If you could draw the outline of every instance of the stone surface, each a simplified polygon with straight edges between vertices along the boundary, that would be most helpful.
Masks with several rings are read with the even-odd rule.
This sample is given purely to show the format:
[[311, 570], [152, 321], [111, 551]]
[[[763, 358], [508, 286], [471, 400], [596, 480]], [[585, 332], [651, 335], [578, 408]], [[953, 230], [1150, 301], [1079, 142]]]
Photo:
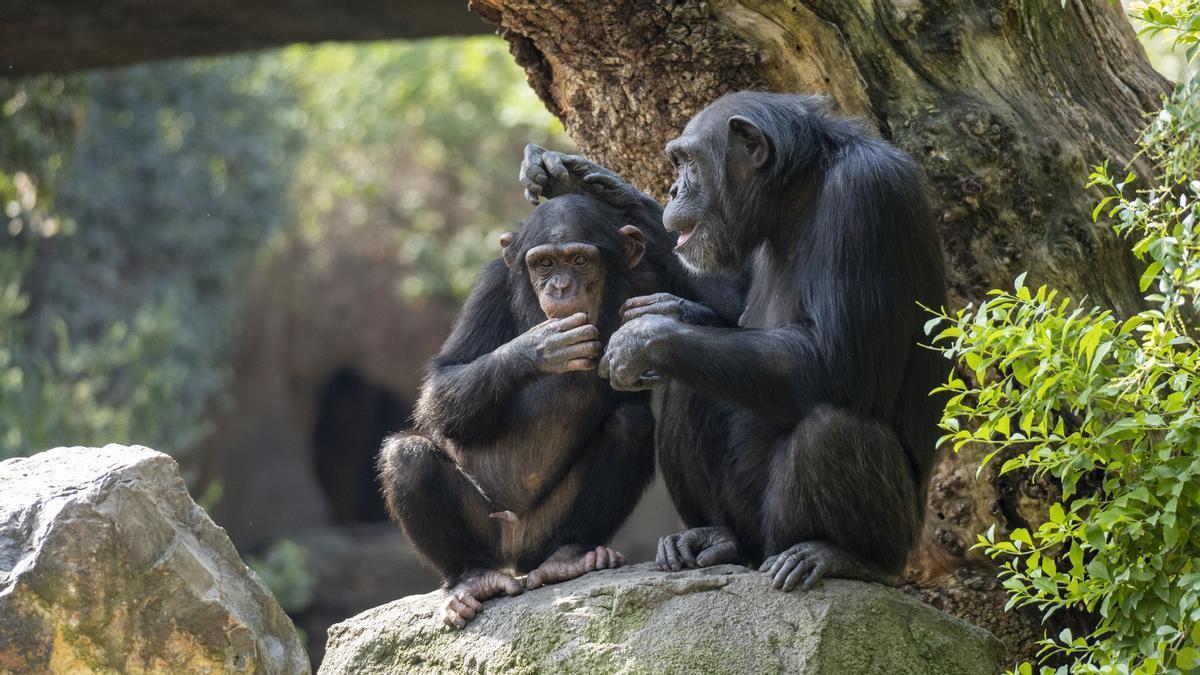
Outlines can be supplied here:
[[110, 445], [100, 448], [56, 448], [28, 458], [0, 461], [0, 673], [90, 672], [221, 672], [304, 673], [310, 669], [296, 630], [267, 589], [243, 562], [226, 535], [190, 498], [173, 458], [147, 448]]
[[964, 675], [998, 673], [1003, 646], [987, 632], [924, 605], [894, 589], [858, 582], [828, 579], [807, 593], [783, 593], [770, 589], [764, 575], [731, 565], [677, 573], [660, 573], [649, 563], [587, 575], [566, 583], [487, 603], [482, 614], [462, 632], [443, 628], [437, 614], [443, 592], [403, 598], [332, 626], [320, 674], [418, 672], [533, 673], [537, 672], [704, 673], [788, 673]]

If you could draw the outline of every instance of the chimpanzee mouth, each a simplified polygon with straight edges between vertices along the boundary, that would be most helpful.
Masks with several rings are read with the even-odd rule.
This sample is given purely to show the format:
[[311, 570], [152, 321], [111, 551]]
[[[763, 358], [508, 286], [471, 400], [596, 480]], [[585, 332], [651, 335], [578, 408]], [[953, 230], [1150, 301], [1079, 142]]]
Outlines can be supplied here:
[[692, 224], [685, 225], [680, 228], [678, 239], [675, 248], [678, 249], [682, 247], [691, 237], [699, 223], [690, 223]]

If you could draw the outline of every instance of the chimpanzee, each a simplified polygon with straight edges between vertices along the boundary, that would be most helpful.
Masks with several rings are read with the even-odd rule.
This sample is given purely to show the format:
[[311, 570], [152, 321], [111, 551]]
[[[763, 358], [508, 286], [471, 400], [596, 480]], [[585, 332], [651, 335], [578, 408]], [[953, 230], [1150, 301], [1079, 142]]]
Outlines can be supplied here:
[[415, 415], [416, 430], [388, 438], [381, 451], [378, 468], [387, 506], [417, 551], [442, 575], [450, 595], [442, 610], [444, 623], [461, 628], [481, 610], [483, 601], [501, 594], [521, 593], [523, 586], [512, 574], [527, 572], [526, 587], [532, 588], [623, 563], [624, 557], [605, 545], [636, 504], [653, 474], [653, 421], [646, 394], [617, 392], [594, 373], [604, 340], [617, 328], [621, 303], [631, 295], [663, 291], [691, 295], [693, 286], [671, 252], [671, 237], [657, 222], [644, 231], [622, 221], [620, 211], [593, 197], [573, 193], [537, 206], [517, 232], [501, 236], [502, 255], [484, 268], [439, 355], [431, 361]]
[[[678, 172], [662, 220], [678, 237], [675, 253], [693, 268], [747, 271], [751, 283], [737, 327], [692, 325], [685, 316], [663, 316], [664, 296], [631, 299], [624, 307], [624, 325], [610, 337], [599, 370], [620, 391], [654, 388], [657, 456], [668, 487], [688, 530], [660, 539], [657, 563], [669, 570], [745, 561], [768, 573], [775, 589], [809, 588], [824, 575], [894, 584], [922, 521], [926, 489], [933, 462], [939, 402], [929, 395], [946, 370], [936, 353], [921, 347], [922, 305], [937, 308], [945, 301], [945, 284], [939, 242], [918, 168], [906, 154], [853, 121], [831, 115], [821, 97], [745, 92], [723, 96], [696, 115], [665, 149]], [[528, 149], [521, 180], [530, 194], [561, 189], [562, 168], [580, 163], [534, 147]], [[575, 184], [603, 183], [618, 193], [634, 190], [609, 171], [593, 171]]]

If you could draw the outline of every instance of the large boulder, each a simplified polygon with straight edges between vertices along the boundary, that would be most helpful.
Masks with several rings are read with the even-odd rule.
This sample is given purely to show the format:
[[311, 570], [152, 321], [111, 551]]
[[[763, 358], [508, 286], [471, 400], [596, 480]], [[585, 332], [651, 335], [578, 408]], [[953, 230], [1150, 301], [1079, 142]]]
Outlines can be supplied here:
[[444, 596], [442, 592], [404, 598], [360, 614], [331, 628], [320, 674], [420, 672], [531, 673], [767, 673], [774, 672], [847, 674], [980, 675], [998, 673], [1003, 647], [991, 634], [918, 602], [895, 589], [854, 581], [826, 580], [809, 592], [783, 593], [770, 589], [765, 575], [732, 565], [675, 573], [660, 573], [650, 563], [596, 573], [569, 582], [486, 603], [483, 613], [462, 631], [443, 628], [437, 613]]
[[309, 671], [308, 661], [292, 623], [254, 573], [247, 568], [226, 535], [189, 496], [173, 459], [148, 448], [111, 445], [100, 448], [56, 448], [29, 458], [0, 461], [0, 673], [91, 672], [227, 672], [301, 673]]

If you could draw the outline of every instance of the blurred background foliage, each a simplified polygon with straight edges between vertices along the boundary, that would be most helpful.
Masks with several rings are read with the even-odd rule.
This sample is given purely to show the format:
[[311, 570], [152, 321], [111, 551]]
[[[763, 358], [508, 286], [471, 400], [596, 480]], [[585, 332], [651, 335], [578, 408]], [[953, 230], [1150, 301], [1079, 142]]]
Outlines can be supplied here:
[[209, 411], [228, 380], [228, 348], [236, 328], [238, 308], [254, 270], [282, 264], [297, 245], [319, 253], [326, 239], [360, 230], [359, 237], [390, 240], [381, 250], [398, 250], [409, 273], [397, 281], [397, 294], [461, 299], [481, 263], [494, 255], [494, 238], [529, 211], [514, 183], [523, 144], [529, 141], [570, 147], [561, 127], [535, 97], [500, 39], [493, 37], [350, 45], [297, 46], [266, 53], [159, 63], [71, 76], [0, 81], [0, 382], [0, 459], [65, 444], [142, 443], [184, 459], [206, 434]]

